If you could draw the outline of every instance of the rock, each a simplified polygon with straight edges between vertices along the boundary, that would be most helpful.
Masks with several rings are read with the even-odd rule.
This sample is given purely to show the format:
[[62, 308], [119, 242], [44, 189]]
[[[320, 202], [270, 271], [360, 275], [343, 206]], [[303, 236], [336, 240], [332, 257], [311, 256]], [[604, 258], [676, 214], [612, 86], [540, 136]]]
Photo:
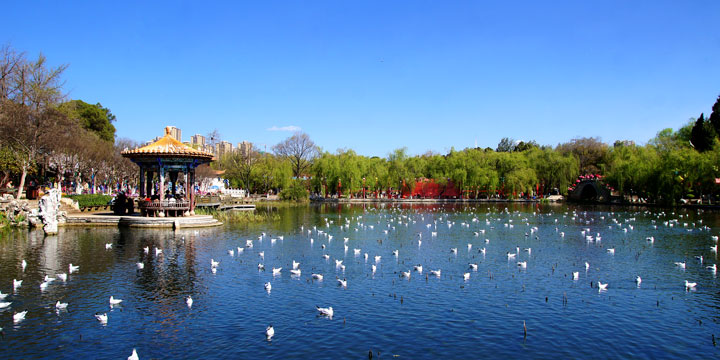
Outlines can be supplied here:
[[43, 229], [46, 235], [53, 235], [58, 233], [58, 215], [61, 195], [58, 189], [53, 188], [48, 191], [48, 193], [41, 198], [39, 203], [40, 209], [39, 215], [44, 225]]

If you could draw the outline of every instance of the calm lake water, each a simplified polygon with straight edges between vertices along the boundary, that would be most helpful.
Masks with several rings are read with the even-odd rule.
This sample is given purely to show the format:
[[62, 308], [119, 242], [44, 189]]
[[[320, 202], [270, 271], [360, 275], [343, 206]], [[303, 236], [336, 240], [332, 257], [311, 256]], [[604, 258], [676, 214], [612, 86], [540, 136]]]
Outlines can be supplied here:
[[[151, 230], [105, 228], [64, 228], [58, 236], [44, 237], [42, 232], [7, 231], [0, 235], [0, 290], [12, 304], [0, 311], [0, 325], [4, 332], [0, 352], [4, 358], [124, 359], [136, 348], [140, 358], [188, 359], [201, 358], [366, 359], [371, 349], [375, 359], [562, 358], [717, 358], [720, 354], [712, 339], [720, 335], [720, 298], [718, 278], [707, 266], [717, 263], [712, 236], [720, 234], [720, 212], [690, 210], [483, 204], [472, 207], [432, 206], [315, 206], [275, 209], [281, 220], [262, 224], [232, 225], [209, 229]], [[69, 263], [80, 266], [79, 271], [68, 276], [67, 282], [56, 280], [40, 291], [44, 276], [67, 272]], [[333, 318], [320, 316], [315, 306], [333, 306]], [[13, 324], [13, 313], [28, 309], [25, 320]], [[301, 276], [291, 275], [292, 261], [300, 262]], [[109, 315], [106, 326], [94, 318], [97, 312]], [[272, 323], [276, 334], [268, 341], [264, 329]], [[124, 300], [119, 306], [109, 307], [109, 296]], [[68, 303], [67, 310], [55, 311], [57, 300]], [[12, 279], [23, 279], [22, 285], [13, 293]], [[698, 283], [694, 290], [686, 291], [684, 280]], [[211, 270], [211, 258], [220, 262], [215, 274]], [[347, 288], [339, 287], [336, 277], [347, 279]], [[312, 280], [311, 273], [324, 274], [324, 281]], [[608, 283], [607, 291], [598, 291], [597, 282]], [[272, 267], [282, 267], [282, 273], [273, 277]], [[335, 259], [343, 260], [345, 271], [336, 266]], [[185, 303], [188, 295], [195, 301], [190, 309]], [[401, 272], [411, 270], [410, 279], [401, 277]], [[264, 291], [265, 282], [273, 284], [270, 292]], [[428, 271], [442, 269], [440, 278]], [[411, 269], [421, 263], [422, 273]], [[685, 270], [674, 262], [686, 262]]]

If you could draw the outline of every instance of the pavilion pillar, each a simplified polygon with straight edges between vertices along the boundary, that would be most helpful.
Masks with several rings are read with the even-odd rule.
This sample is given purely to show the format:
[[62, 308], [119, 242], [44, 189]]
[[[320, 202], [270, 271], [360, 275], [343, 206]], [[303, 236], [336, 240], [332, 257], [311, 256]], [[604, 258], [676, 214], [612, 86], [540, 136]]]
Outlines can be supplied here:
[[193, 167], [190, 171], [189, 175], [190, 179], [189, 183], [190, 189], [189, 193], [190, 203], [190, 208], [191, 214], [194, 214], [195, 204], [195, 170]]
[[140, 184], [139, 186], [140, 194], [139, 194], [141, 199], [143, 199], [146, 197], [145, 194], [146, 189], [145, 188], [145, 170], [141, 165], [140, 168]]
[[145, 186], [146, 184], [146, 197], [150, 197], [153, 193], [153, 172], [147, 169], [146, 174], [146, 178], [147, 180]]
[[160, 166], [159, 169], [159, 195], [158, 193], [161, 202], [164, 200], [165, 184], [164, 185], [165, 179], [165, 170], [163, 166]]

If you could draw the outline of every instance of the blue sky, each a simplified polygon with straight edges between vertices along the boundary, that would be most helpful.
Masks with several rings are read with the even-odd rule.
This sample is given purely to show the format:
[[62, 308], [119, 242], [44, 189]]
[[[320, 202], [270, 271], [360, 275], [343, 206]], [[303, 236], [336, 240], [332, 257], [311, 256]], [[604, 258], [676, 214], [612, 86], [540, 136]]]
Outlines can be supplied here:
[[13, 1], [3, 5], [4, 16], [0, 26], [0, 44], [9, 44], [33, 57], [44, 52], [51, 64], [70, 64], [65, 76], [69, 98], [106, 105], [117, 117], [117, 135], [143, 141], [161, 134], [165, 125], [181, 127], [184, 139], [218, 129], [224, 139], [235, 143], [246, 140], [268, 148], [292, 134], [283, 128], [300, 128], [326, 151], [349, 148], [365, 155], [385, 156], [393, 149], [406, 146], [412, 154], [477, 146], [495, 148], [502, 136], [554, 145], [581, 136], [600, 136], [605, 143], [625, 138], [643, 144], [663, 128], [677, 128], [702, 112], [708, 113], [720, 92], [720, 34], [715, 25], [720, 19], [720, 1], [491, 1], [356, 1], [156, 2], [48, 1], [29, 2]]

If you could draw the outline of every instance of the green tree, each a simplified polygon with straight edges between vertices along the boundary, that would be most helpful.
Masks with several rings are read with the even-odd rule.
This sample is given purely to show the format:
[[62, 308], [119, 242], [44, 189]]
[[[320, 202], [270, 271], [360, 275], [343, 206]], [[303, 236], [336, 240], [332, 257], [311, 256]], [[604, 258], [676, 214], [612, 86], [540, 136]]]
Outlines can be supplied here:
[[690, 141], [695, 149], [700, 152], [704, 152], [712, 149], [714, 144], [714, 140], [716, 137], [715, 131], [710, 123], [705, 121], [704, 114], [701, 114], [699, 118], [696, 121], [691, 131], [691, 137]]
[[92, 105], [80, 100], [72, 100], [59, 105], [59, 109], [63, 112], [70, 118], [79, 121], [82, 127], [95, 133], [103, 140], [110, 142], [114, 141], [116, 129], [112, 123], [116, 120], [116, 116], [112, 114], [110, 110], [104, 107], [99, 103]]

